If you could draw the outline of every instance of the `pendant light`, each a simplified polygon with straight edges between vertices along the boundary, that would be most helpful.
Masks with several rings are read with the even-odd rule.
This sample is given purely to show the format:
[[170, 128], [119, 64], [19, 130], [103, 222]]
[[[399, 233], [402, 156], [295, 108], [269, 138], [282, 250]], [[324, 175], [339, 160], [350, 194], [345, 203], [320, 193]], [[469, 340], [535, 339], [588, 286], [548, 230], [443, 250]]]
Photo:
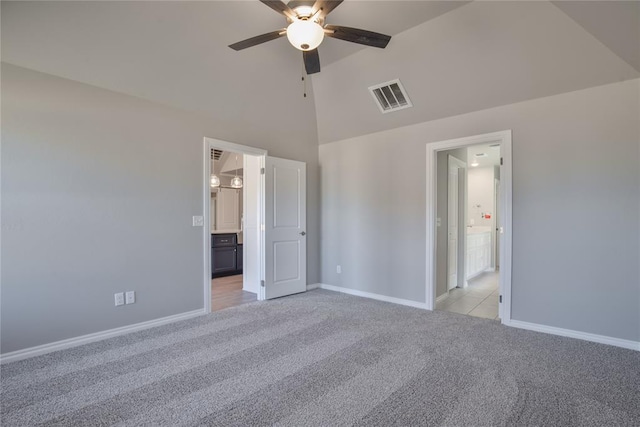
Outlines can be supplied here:
[[212, 159], [211, 164], [211, 170], [212, 172], [210, 176], [210, 187], [212, 188], [216, 188], [220, 187], [220, 181], [219, 177], [215, 174], [215, 161], [216, 160]]
[[235, 174], [234, 178], [231, 180], [231, 184], [230, 185], [232, 188], [239, 189], [243, 187], [243, 183], [242, 178], [240, 178], [237, 174], [238, 166], [237, 159], [238, 161], [238, 157], [236, 154], [235, 161], [236, 165]]

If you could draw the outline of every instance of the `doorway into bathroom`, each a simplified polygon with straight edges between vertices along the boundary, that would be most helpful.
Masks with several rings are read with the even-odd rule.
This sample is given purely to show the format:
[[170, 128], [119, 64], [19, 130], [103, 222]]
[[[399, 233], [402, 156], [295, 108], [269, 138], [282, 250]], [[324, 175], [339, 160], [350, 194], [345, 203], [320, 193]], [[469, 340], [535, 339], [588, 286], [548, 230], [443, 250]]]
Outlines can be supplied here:
[[260, 287], [262, 235], [260, 227], [261, 218], [263, 182], [261, 172], [264, 156], [259, 153], [246, 153], [245, 147], [223, 141], [210, 140], [208, 147], [209, 193], [208, 201], [210, 240], [210, 287], [205, 294], [210, 303], [210, 310], [215, 311], [257, 301]]
[[428, 164], [433, 169], [427, 186], [430, 190], [428, 214], [430, 231], [428, 253], [431, 260], [427, 286], [427, 307], [434, 309], [507, 322], [510, 318], [510, 217], [511, 208], [510, 131], [436, 143], [428, 145]]

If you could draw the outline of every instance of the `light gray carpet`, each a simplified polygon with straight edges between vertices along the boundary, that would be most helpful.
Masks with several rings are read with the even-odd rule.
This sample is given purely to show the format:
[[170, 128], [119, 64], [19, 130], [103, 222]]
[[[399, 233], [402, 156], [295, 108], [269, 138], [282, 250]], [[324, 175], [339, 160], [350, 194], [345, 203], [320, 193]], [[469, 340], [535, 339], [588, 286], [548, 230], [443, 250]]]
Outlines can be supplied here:
[[2, 426], [39, 425], [209, 425], [232, 426], [269, 425], [297, 426], [486, 425], [529, 426], [613, 425], [640, 426], [640, 352], [500, 326], [498, 322], [444, 312], [430, 312], [321, 290], [273, 301], [253, 303], [197, 318], [2, 366]]

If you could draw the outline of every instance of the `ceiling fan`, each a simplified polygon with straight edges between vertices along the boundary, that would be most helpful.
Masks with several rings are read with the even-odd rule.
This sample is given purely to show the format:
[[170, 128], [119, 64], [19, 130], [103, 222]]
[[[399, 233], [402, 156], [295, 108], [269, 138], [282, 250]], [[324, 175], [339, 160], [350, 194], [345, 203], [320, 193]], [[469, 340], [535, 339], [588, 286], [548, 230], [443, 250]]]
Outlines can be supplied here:
[[320, 61], [317, 48], [323, 40], [325, 36], [360, 44], [381, 48], [385, 48], [390, 40], [391, 36], [355, 28], [332, 25], [325, 25], [326, 16], [344, 1], [342, 0], [327, 0], [305, 1], [293, 0], [286, 4], [280, 0], [260, 0], [260, 1], [285, 17], [288, 23], [286, 28], [260, 35], [229, 45], [229, 47], [237, 51], [285, 36], [294, 47], [302, 51], [306, 74], [312, 74], [320, 72]]

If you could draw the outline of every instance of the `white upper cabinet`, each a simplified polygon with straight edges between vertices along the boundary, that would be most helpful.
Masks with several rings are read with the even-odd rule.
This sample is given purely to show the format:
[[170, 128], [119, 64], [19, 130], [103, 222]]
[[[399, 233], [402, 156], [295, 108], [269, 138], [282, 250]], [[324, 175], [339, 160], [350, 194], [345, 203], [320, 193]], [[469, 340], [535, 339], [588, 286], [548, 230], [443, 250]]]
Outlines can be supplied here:
[[216, 194], [216, 230], [236, 231], [240, 229], [240, 213], [239, 211], [240, 205], [239, 201], [241, 192], [235, 189], [221, 188]]

